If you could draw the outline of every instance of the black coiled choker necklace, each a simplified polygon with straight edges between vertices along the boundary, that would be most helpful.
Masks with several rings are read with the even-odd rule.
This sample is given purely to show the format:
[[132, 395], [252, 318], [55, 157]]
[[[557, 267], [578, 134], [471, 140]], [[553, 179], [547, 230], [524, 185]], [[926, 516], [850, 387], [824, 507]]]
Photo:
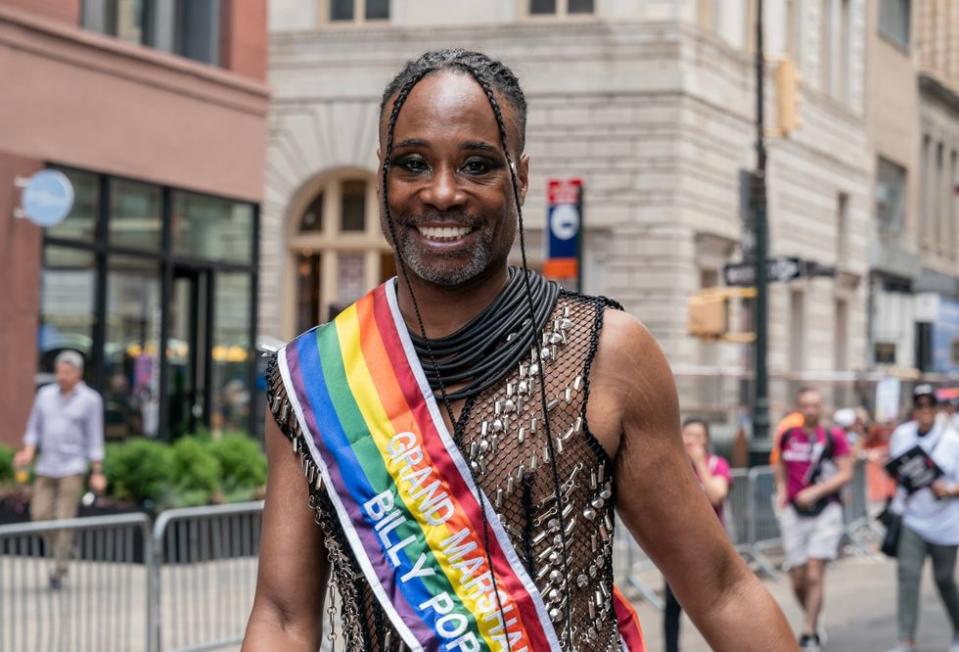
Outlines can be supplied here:
[[535, 313], [535, 325], [530, 327], [528, 302], [526, 298], [522, 270], [510, 266], [507, 284], [493, 302], [472, 320], [456, 332], [441, 338], [427, 340], [413, 333], [411, 337], [415, 350], [421, 361], [431, 388], [437, 391], [442, 386], [447, 388], [465, 383], [461, 388], [446, 393], [446, 398], [451, 401], [473, 398], [500, 380], [530, 352], [537, 334], [541, 331], [555, 306], [560, 290], [557, 284], [547, 280], [537, 273], [528, 271]]

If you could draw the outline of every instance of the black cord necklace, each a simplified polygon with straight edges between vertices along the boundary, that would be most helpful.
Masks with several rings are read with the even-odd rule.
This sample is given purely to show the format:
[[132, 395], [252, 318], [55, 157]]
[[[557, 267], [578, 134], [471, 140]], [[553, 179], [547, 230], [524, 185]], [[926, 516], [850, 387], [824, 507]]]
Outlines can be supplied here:
[[454, 333], [441, 338], [427, 340], [411, 332], [414, 348], [421, 360], [428, 360], [431, 353], [436, 364], [423, 365], [431, 389], [466, 383], [462, 388], [445, 394], [449, 401], [472, 398], [497, 382], [526, 355], [534, 344], [534, 339], [554, 309], [560, 291], [558, 285], [533, 272], [528, 272], [535, 308], [535, 326], [530, 328], [528, 306], [522, 270], [511, 266], [506, 286], [493, 302], [470, 322]]

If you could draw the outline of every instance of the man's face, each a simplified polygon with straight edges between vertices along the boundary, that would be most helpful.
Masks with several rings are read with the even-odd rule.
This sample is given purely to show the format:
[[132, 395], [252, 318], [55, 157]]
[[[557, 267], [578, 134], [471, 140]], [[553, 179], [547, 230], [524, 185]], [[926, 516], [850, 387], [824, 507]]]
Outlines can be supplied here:
[[920, 430], [928, 430], [934, 425], [937, 411], [935, 405], [931, 399], [927, 397], [920, 397], [916, 402], [914, 408], [914, 417]]
[[[456, 71], [442, 71], [427, 76], [414, 87], [403, 106], [395, 125], [389, 176], [389, 207], [394, 221], [397, 243], [391, 243], [416, 277], [442, 287], [457, 287], [505, 268], [516, 233], [517, 221], [510, 176], [494, 113], [481, 87], [467, 74]], [[498, 101], [503, 112], [513, 159], [516, 163], [521, 202], [525, 196], [528, 180], [528, 158], [515, 150], [519, 132], [512, 107], [500, 96]], [[385, 130], [393, 102], [386, 105], [381, 126], [381, 144], [385, 143]], [[392, 240], [384, 217], [381, 225], [387, 240]]]
[[814, 427], [818, 425], [822, 414], [822, 399], [820, 395], [817, 391], [805, 391], [798, 398], [798, 408], [804, 418], [806, 427]]
[[60, 388], [64, 392], [69, 392], [80, 380], [82, 376], [81, 372], [72, 364], [68, 362], [60, 362], [56, 367], [56, 381]]

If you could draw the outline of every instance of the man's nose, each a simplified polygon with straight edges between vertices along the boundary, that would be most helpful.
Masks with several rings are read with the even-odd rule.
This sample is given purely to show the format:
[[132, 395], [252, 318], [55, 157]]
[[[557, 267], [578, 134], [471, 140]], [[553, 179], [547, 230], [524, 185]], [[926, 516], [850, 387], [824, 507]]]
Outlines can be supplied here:
[[423, 202], [438, 210], [443, 211], [462, 204], [466, 198], [459, 185], [456, 176], [455, 171], [444, 165], [435, 171], [421, 196]]

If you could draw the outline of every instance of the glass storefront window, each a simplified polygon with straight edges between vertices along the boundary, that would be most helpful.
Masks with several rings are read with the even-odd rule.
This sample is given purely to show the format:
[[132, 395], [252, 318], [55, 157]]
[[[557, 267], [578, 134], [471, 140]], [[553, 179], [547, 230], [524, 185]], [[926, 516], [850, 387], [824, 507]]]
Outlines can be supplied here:
[[173, 231], [173, 253], [177, 256], [246, 264], [252, 263], [253, 205], [187, 192], [174, 192], [173, 197], [172, 227]]
[[112, 246], [132, 247], [156, 251], [160, 248], [162, 231], [161, 202], [161, 191], [159, 187], [125, 180], [111, 180], [110, 187], [109, 241]]
[[253, 389], [249, 384], [250, 366], [253, 362], [253, 353], [250, 349], [251, 277], [244, 273], [221, 273], [215, 278], [215, 312], [212, 348], [212, 400], [210, 421], [212, 429], [226, 431], [247, 430], [252, 402]]
[[84, 376], [89, 384], [93, 375], [93, 328], [95, 320], [95, 293], [96, 281], [95, 260], [93, 254], [85, 251], [55, 246], [47, 246], [44, 251], [44, 267], [41, 280], [41, 303], [40, 328], [38, 336], [40, 383], [52, 382], [55, 357], [64, 350], [71, 349], [83, 354], [85, 362]]
[[106, 385], [103, 389], [105, 413], [104, 425], [107, 439], [122, 439], [135, 435], [154, 437], [158, 434], [159, 386], [159, 336], [161, 319], [159, 267], [154, 260], [115, 255], [108, 258], [106, 340], [104, 350], [104, 376]]
[[99, 179], [95, 174], [65, 169], [61, 171], [70, 179], [74, 189], [74, 204], [68, 216], [58, 224], [45, 230], [46, 234], [51, 237], [79, 240], [89, 242], [94, 239], [100, 204]]

